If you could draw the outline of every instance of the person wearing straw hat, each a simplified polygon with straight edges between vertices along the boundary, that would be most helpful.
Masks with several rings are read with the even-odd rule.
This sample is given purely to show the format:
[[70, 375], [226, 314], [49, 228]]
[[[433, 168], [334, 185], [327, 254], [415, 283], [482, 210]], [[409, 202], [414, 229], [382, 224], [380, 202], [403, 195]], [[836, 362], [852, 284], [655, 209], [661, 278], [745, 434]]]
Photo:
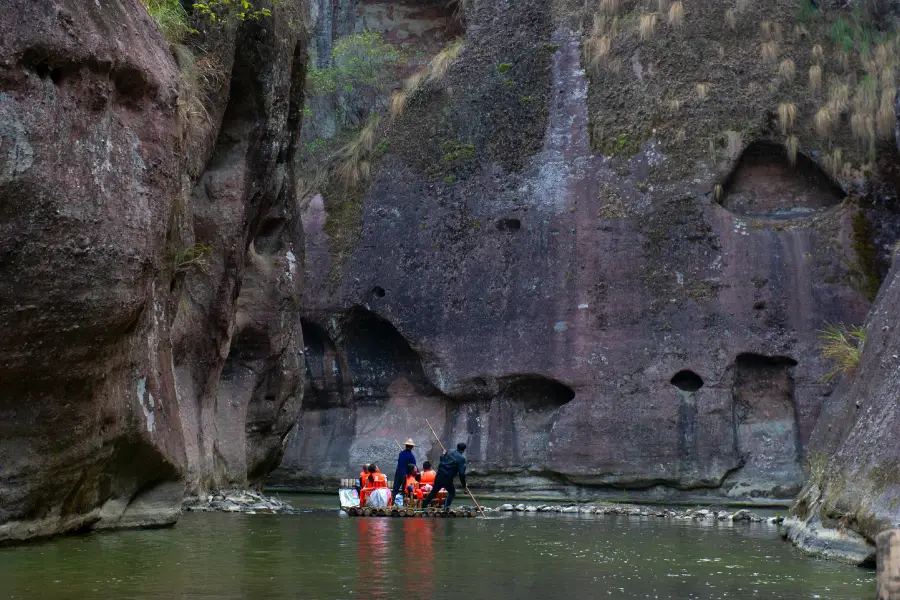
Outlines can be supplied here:
[[399, 491], [403, 489], [407, 471], [407, 465], [417, 466], [416, 459], [412, 451], [415, 445], [411, 438], [405, 442], [405, 448], [399, 452], [397, 466], [393, 482], [392, 493], [392, 497], [396, 499]]

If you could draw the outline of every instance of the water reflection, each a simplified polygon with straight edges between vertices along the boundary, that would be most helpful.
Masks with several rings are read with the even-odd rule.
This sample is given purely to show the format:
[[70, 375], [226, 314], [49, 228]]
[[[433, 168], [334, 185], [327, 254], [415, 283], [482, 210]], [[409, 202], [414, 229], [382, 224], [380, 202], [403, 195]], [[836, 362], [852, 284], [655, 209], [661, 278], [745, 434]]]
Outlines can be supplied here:
[[433, 536], [435, 521], [431, 519], [415, 518], [403, 520], [403, 539], [404, 559], [402, 568], [404, 577], [402, 587], [405, 598], [427, 597], [434, 583], [434, 541]]
[[873, 572], [832, 562], [807, 559], [781, 540], [771, 526], [701, 525], [692, 522], [577, 515], [516, 515], [493, 519], [350, 518], [331, 511], [289, 516], [188, 514], [174, 530], [125, 532], [66, 538], [14, 548], [0, 548], [0, 599], [24, 599], [163, 600], [177, 599], [276, 600], [381, 600], [398, 598], [520, 600], [543, 600], [564, 595], [567, 600], [611, 599], [728, 600], [735, 598], [861, 600], [874, 596]]
[[356, 569], [358, 573], [357, 595], [365, 600], [380, 600], [388, 598], [388, 575], [392, 569], [391, 552], [391, 541], [389, 521], [383, 518], [360, 518], [354, 520], [358, 531], [358, 559]]

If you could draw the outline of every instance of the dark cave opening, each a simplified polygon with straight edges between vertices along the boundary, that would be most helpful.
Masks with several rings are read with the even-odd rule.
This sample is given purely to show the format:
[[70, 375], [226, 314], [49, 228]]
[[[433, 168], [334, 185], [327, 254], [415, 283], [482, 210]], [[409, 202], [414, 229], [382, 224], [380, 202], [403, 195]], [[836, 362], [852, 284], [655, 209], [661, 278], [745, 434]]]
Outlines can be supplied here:
[[750, 144], [741, 155], [734, 168], [722, 184], [723, 192], [720, 202], [723, 207], [735, 213], [750, 216], [778, 219], [802, 218], [840, 203], [846, 194], [836, 182], [814, 161], [806, 155], [798, 153], [795, 164], [791, 164], [784, 146], [778, 143], [758, 141]]
[[521, 220], [514, 218], [503, 218], [497, 220], [495, 226], [499, 231], [508, 232], [518, 232], [521, 228]]
[[304, 395], [304, 407], [315, 409], [322, 409], [341, 406], [344, 391], [343, 380], [343, 372], [336, 348], [326, 330], [314, 322], [301, 318], [301, 324], [304, 342], [304, 351], [306, 366], [306, 381]]
[[682, 370], [678, 372], [671, 378], [670, 383], [682, 391], [691, 392], [696, 392], [704, 386], [704, 380], [697, 374], [690, 370]]
[[525, 408], [558, 408], [574, 399], [575, 393], [571, 388], [555, 379], [535, 374], [519, 375], [506, 378], [500, 382], [500, 395], [503, 399], [512, 400], [522, 404]]
[[434, 395], [438, 393], [425, 376], [419, 355], [391, 322], [368, 310], [357, 307], [347, 312], [343, 320], [344, 344], [346, 349], [349, 372], [352, 379], [354, 398], [359, 401], [377, 401], [390, 398], [390, 384], [404, 377], [413, 387], [417, 394]]
[[802, 482], [800, 427], [795, 397], [794, 367], [799, 363], [787, 356], [769, 356], [752, 353], [741, 353], [735, 358], [732, 394], [736, 451], [743, 464], [742, 470], [733, 477], [738, 483], [743, 478], [751, 480], [768, 480], [776, 491], [786, 497], [795, 494]]
[[282, 233], [286, 226], [286, 222], [284, 218], [278, 217], [266, 218], [262, 221], [254, 238], [254, 248], [259, 254], [266, 255], [274, 254], [280, 251], [284, 246]]

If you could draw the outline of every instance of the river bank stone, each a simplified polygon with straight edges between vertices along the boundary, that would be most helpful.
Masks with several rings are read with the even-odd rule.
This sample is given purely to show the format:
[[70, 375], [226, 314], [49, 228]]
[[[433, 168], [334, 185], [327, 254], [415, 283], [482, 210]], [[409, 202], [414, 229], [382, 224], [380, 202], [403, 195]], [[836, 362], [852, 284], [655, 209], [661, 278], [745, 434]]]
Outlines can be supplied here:
[[522, 512], [531, 513], [536, 512], [549, 513], [615, 515], [634, 517], [649, 517], [666, 518], [678, 520], [715, 521], [742, 523], [766, 523], [770, 525], [780, 525], [785, 519], [780, 516], [765, 518], [746, 509], [741, 509], [733, 513], [726, 510], [696, 509], [677, 510], [666, 508], [618, 504], [564, 505], [531, 505], [506, 503], [494, 509], [498, 512]]
[[310, 511], [302, 509], [297, 509], [276, 497], [267, 496], [250, 490], [234, 490], [224, 491], [220, 490], [201, 496], [190, 496], [184, 499], [182, 506], [185, 511], [198, 512], [237, 512], [247, 514], [286, 514], [308, 512]]

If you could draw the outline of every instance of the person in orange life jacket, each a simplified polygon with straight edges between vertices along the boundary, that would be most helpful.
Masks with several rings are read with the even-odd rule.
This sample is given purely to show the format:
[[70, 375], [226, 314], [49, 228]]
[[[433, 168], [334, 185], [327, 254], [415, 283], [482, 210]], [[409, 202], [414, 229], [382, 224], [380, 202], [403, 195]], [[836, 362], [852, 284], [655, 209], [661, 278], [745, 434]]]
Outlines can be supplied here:
[[356, 486], [358, 493], [362, 488], [366, 487], [366, 480], [368, 477], [368, 472], [369, 464], [363, 464], [358, 481], [358, 485]]
[[381, 473], [379, 468], [374, 463], [369, 465], [369, 475], [367, 479], [367, 484], [376, 488], [383, 487], [387, 487], [387, 479], [385, 475]]
[[445, 511], [449, 508], [455, 496], [454, 478], [458, 475], [461, 483], [464, 488], [466, 487], [466, 460], [463, 455], [466, 449], [466, 444], [461, 442], [457, 444], [456, 449], [442, 455], [437, 473], [432, 489], [424, 499], [423, 505], [428, 507], [441, 488], [447, 489], [447, 496], [444, 505]]
[[[374, 463], [373, 463], [368, 466], [368, 474], [364, 482], [364, 486], [360, 492], [360, 501], [361, 505], [365, 505], [367, 499], [374, 489], [381, 488], [387, 488], [387, 478]], [[389, 502], [391, 497], [389, 495]]]
[[404, 505], [411, 505], [422, 498], [422, 493], [420, 489], [419, 478], [415, 465], [409, 464], [407, 468], [404, 487]]
[[412, 450], [415, 445], [412, 439], [408, 439], [405, 443], [405, 449], [399, 453], [396, 471], [392, 488], [392, 497], [396, 498], [404, 483], [407, 471], [407, 465], [417, 466], [417, 462]]
[[433, 469], [431, 464], [429, 461], [425, 461], [421, 472], [420, 473], [420, 483], [422, 491], [426, 493], [430, 492], [433, 486], [434, 480], [435, 482], [436, 473]]

